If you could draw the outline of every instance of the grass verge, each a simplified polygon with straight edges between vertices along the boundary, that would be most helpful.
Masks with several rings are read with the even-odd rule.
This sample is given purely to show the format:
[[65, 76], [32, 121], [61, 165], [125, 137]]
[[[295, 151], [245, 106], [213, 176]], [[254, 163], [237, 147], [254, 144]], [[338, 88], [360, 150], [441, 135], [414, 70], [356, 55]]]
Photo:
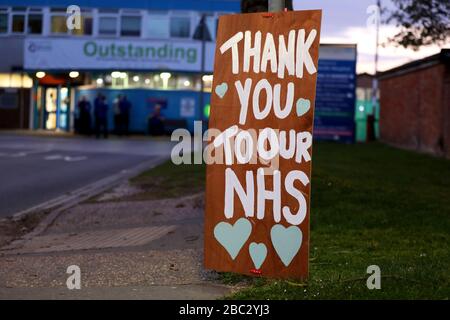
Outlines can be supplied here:
[[205, 187], [205, 165], [175, 165], [169, 160], [141, 174], [134, 178], [130, 179], [130, 183], [143, 191], [128, 198], [131, 200], [148, 200], [166, 198], [174, 198], [197, 193], [203, 191]]
[[[314, 147], [311, 210], [310, 276], [307, 283], [249, 278], [228, 274], [222, 274], [223, 282], [237, 282], [243, 279], [251, 285], [247, 288], [236, 293], [229, 298], [242, 299], [449, 299], [450, 292], [450, 161], [396, 149], [380, 144], [366, 144], [344, 145], [329, 143], [316, 143]], [[204, 166], [175, 166], [168, 162], [136, 178], [133, 182], [146, 186], [155, 195], [167, 197], [183, 195], [204, 189]], [[381, 270], [381, 290], [368, 290], [366, 283], [367, 275], [366, 270], [369, 265], [378, 265]]]

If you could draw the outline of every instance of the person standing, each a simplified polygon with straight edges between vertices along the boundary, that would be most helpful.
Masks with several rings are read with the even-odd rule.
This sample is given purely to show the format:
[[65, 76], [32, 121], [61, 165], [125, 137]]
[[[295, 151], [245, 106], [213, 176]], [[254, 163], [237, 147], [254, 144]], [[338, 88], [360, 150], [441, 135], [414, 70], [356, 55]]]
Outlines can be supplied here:
[[100, 93], [99, 93], [94, 103], [95, 124], [95, 128], [96, 138], [100, 138], [100, 135], [103, 134], [104, 138], [108, 138], [108, 130], [107, 121], [108, 107], [106, 97]]
[[120, 93], [113, 102], [114, 122], [114, 130], [115, 134], [120, 135], [122, 130], [122, 123], [120, 107], [120, 103], [122, 99], [122, 95]]
[[90, 134], [91, 130], [91, 107], [92, 109], [91, 103], [87, 100], [86, 96], [83, 95], [78, 103], [78, 115], [77, 128], [79, 133], [82, 134]]
[[165, 131], [164, 124], [164, 119], [161, 113], [161, 105], [158, 104], [154, 106], [153, 114], [149, 117], [148, 122], [148, 130], [150, 134], [151, 135], [156, 136], [163, 135]]
[[129, 133], [129, 123], [130, 117], [131, 103], [130, 103], [125, 95], [123, 95], [121, 100], [119, 102], [120, 115], [121, 123], [121, 134], [128, 135]]

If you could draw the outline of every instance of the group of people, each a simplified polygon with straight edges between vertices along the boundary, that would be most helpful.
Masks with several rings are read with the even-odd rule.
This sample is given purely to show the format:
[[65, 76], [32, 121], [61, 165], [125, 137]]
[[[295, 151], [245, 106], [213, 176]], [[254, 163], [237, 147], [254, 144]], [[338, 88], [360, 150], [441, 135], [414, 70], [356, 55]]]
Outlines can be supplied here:
[[[76, 129], [78, 133], [90, 135], [93, 128], [97, 138], [99, 138], [102, 134], [104, 138], [108, 138], [108, 116], [109, 106], [106, 98], [102, 93], [98, 93], [94, 101], [94, 108], [92, 111], [92, 105], [86, 96], [82, 96], [78, 104], [78, 116], [76, 120]], [[117, 135], [128, 135], [129, 131], [129, 124], [131, 105], [126, 96], [121, 94], [113, 101], [114, 111], [114, 130]], [[92, 115], [94, 117], [94, 121], [92, 121]]]

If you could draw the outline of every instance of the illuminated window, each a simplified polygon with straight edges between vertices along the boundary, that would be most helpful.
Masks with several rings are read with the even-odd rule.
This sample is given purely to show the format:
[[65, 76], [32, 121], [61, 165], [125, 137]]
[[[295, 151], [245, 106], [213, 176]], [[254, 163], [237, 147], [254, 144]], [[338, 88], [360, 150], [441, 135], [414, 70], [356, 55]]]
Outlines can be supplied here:
[[0, 73], [0, 87], [27, 88], [31, 88], [32, 86], [32, 80], [28, 75], [17, 73]]
[[1, 74], [0, 72], [0, 87], [8, 87], [12, 86], [10, 84], [10, 74]]
[[200, 91], [200, 77], [197, 75], [183, 73], [167, 72], [130, 73], [119, 71], [114, 71], [110, 73], [106, 73], [96, 74], [93, 76], [91, 84], [100, 87], [113, 87], [118, 89], [133, 88], [142, 88], [160, 90], [179, 90]]
[[53, 15], [51, 18], [51, 33], [56, 34], [66, 34], [68, 30], [67, 28], [66, 21], [66, 17], [62, 15]]

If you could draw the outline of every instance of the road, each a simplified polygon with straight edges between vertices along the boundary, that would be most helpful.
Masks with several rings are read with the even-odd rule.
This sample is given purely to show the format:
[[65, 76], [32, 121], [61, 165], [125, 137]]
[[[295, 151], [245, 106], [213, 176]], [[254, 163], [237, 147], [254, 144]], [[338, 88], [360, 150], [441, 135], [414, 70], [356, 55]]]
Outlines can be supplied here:
[[88, 184], [149, 160], [157, 156], [169, 156], [172, 146], [170, 139], [121, 139], [99, 140], [81, 137], [43, 137], [0, 133], [0, 218], [11, 216], [16, 213], [82, 187]]

